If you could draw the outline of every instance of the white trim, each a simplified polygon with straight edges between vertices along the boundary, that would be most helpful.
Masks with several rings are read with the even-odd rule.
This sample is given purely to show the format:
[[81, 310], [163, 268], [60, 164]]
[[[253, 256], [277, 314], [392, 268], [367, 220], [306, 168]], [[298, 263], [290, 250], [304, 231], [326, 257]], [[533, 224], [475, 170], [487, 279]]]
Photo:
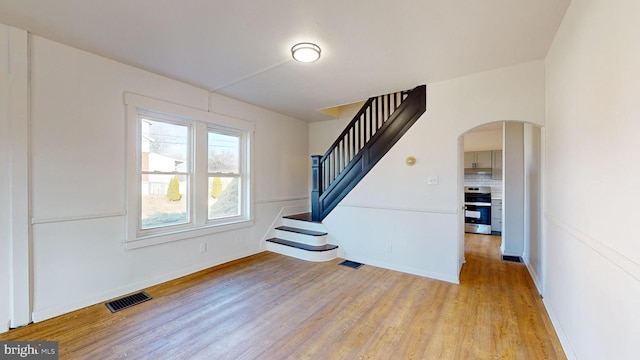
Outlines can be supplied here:
[[452, 276], [444, 274], [432, 272], [405, 266], [400, 266], [396, 264], [392, 264], [382, 261], [378, 261], [364, 257], [353, 257], [347, 254], [344, 254], [345, 258], [354, 261], [362, 263], [369, 266], [373, 266], [387, 269], [406, 273], [420, 276], [443, 281], [455, 284], [460, 284], [459, 278]]
[[313, 262], [324, 262], [332, 260], [338, 258], [338, 248], [326, 251], [310, 251], [293, 247], [271, 242], [265, 242], [265, 250], [283, 255], [292, 257], [303, 260]]
[[337, 206], [341, 207], [362, 208], [381, 210], [386, 210], [408, 212], [430, 213], [447, 214], [458, 214], [458, 210], [442, 209], [418, 208], [395, 207], [383, 206], [376, 206], [365, 204], [348, 203], [350, 204], [341, 204]]
[[256, 199], [255, 204], [262, 204], [273, 203], [282, 202], [297, 201], [302, 201], [311, 199], [308, 197], [299, 197], [295, 198], [293, 197], [291, 198], [287, 198], [269, 199], [257, 200]]
[[[127, 191], [126, 195], [127, 215], [125, 220], [126, 228], [124, 243], [127, 250], [211, 234], [254, 225], [252, 204], [254, 183], [251, 171], [252, 151], [251, 145], [253, 140], [255, 125], [248, 121], [139, 95], [125, 92], [127, 142], [126, 177]], [[140, 130], [139, 113], [153, 118], [156, 113], [159, 121], [168, 117], [190, 125], [192, 133], [191, 144], [192, 157], [190, 208], [190, 223], [173, 227], [148, 229], [142, 230], [138, 228], [140, 188], [140, 183], [138, 174], [140, 146], [139, 136]], [[239, 135], [241, 140], [241, 152], [243, 156], [242, 181], [242, 215], [219, 220], [209, 220], [207, 213], [202, 210], [207, 208], [205, 201], [201, 199], [207, 192], [208, 173], [206, 156], [207, 152], [207, 132], [226, 129]]]
[[533, 268], [530, 263], [528, 258], [523, 256], [522, 259], [530, 275], [539, 294], [542, 296], [543, 292], [542, 284], [540, 280], [537, 276], [535, 272], [534, 273]]
[[11, 322], [10, 327], [14, 328], [28, 324], [31, 320], [32, 294], [31, 228], [29, 223], [30, 217], [30, 125], [29, 67], [30, 62], [29, 57], [30, 38], [28, 32], [9, 27], [9, 40], [8, 53], [9, 69], [8, 100], [11, 105], [7, 111], [10, 141], [9, 167], [9, 179], [8, 199], [10, 212], [9, 229], [11, 247], [10, 264], [11, 275], [10, 282]]
[[152, 98], [128, 92], [124, 93], [124, 104], [129, 105], [152, 112], [157, 112], [174, 115], [188, 119], [193, 119], [210, 123], [220, 126], [225, 126], [234, 129], [238, 129], [246, 131], [255, 131], [255, 123], [242, 119], [233, 117], [226, 115], [213, 112], [208, 112], [203, 110]]
[[54, 223], [63, 222], [80, 221], [85, 220], [106, 218], [117, 217], [121, 217], [126, 216], [126, 211], [120, 211], [116, 212], [97, 214], [82, 215], [74, 216], [53, 217], [45, 218], [31, 218], [31, 224], [35, 225], [39, 224]]
[[[271, 223], [264, 235], [261, 239], [261, 248], [264, 249], [266, 248], [266, 240], [270, 238], [275, 237], [275, 228], [279, 226], [284, 225], [285, 221], [283, 217], [288, 215], [302, 213], [309, 211], [309, 205], [295, 205], [293, 206], [281, 206], [280, 210]], [[277, 201], [278, 200], [270, 201], [256, 202], [257, 205], [269, 204], [274, 203], [279, 203], [291, 201], [307, 200], [310, 198], [300, 198], [302, 199], [294, 198], [296, 199]], [[310, 226], [309, 229], [313, 229], [314, 225], [316, 226], [321, 224], [306, 223], [306, 225]], [[326, 232], [326, 229], [321, 230]], [[288, 221], [292, 221], [289, 218]]]
[[578, 358], [577, 354], [574, 351], [561, 323], [556, 315], [554, 310], [550, 303], [544, 298], [542, 300], [546, 310], [548, 314], [554, 329], [559, 339], [562, 348], [565, 354], [569, 360], [577, 360]]
[[198, 264], [176, 271], [144, 281], [137, 282], [98, 294], [81, 299], [72, 303], [67, 303], [38, 310], [33, 312], [33, 322], [39, 322], [64, 314], [89, 306], [103, 302], [134, 292], [138, 291], [185, 276], [210, 268], [252, 255], [259, 253], [261, 251], [251, 251], [253, 252], [238, 253], [217, 259], [210, 263]]
[[524, 261], [524, 257], [522, 253], [518, 253], [507, 251], [501, 251], [501, 255], [505, 256], [509, 256], [518, 257]]
[[546, 211], [545, 214], [545, 218], [560, 228], [574, 238], [582, 243], [637, 280], [640, 280], [640, 264], [639, 264], [610, 247], [603, 242], [596, 239], [582, 232], [569, 224], [563, 222], [550, 212]]
[[134, 240], [125, 240], [124, 245], [126, 249], [134, 249], [171, 242], [209, 235], [211, 234], [229, 231], [254, 226], [254, 220], [244, 220], [246, 221], [241, 221], [219, 225], [212, 225], [193, 228], [182, 229], [170, 232], [161, 233], [138, 237]]
[[268, 228], [266, 232], [262, 238], [260, 242], [260, 246], [262, 250], [266, 249], [266, 241], [267, 239], [275, 237], [275, 228], [282, 225], [283, 221], [282, 220], [283, 212], [285, 211], [285, 207], [281, 207], [280, 210]]
[[540, 225], [540, 253], [542, 254], [540, 258], [540, 272], [538, 277], [540, 281], [540, 293], [543, 298], [546, 294], [547, 272], [547, 240], [548, 240], [545, 229], [547, 225], [545, 216], [544, 216], [546, 209], [546, 157], [546, 127], [542, 126], [540, 129], [541, 133], [540, 146], [541, 153], [540, 166], [540, 210], [541, 214]]

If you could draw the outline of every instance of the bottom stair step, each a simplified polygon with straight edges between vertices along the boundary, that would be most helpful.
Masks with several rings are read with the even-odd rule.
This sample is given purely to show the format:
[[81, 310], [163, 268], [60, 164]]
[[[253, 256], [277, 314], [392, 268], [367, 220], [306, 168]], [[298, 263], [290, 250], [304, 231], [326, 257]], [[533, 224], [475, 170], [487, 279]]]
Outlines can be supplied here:
[[338, 248], [338, 246], [330, 244], [315, 246], [297, 242], [277, 238], [267, 239], [266, 241], [291, 247], [308, 251], [319, 252], [328, 251], [333, 250]]

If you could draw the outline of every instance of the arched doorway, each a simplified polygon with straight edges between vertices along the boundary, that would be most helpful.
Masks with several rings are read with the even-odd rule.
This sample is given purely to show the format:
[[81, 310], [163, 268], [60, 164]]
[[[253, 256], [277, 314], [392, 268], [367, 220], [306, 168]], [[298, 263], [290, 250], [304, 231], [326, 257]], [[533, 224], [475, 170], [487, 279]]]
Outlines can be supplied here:
[[[544, 129], [537, 125], [519, 121], [490, 122], [469, 130], [459, 136], [459, 150], [458, 183], [460, 190], [461, 208], [464, 209], [464, 192], [465, 186], [482, 186], [491, 188], [492, 207], [491, 228], [493, 236], [501, 236], [500, 254], [519, 258], [526, 264], [539, 292], [542, 293], [543, 263], [542, 200], [542, 182]], [[483, 165], [476, 172], [468, 167], [470, 153], [493, 152], [491, 172]], [[464, 250], [464, 229], [465, 215], [463, 210], [459, 220], [459, 232], [462, 257]], [[465, 153], [467, 153], [467, 166], [465, 166]], [[502, 210], [500, 214], [496, 214], [496, 209]], [[496, 165], [496, 154], [499, 158]]]

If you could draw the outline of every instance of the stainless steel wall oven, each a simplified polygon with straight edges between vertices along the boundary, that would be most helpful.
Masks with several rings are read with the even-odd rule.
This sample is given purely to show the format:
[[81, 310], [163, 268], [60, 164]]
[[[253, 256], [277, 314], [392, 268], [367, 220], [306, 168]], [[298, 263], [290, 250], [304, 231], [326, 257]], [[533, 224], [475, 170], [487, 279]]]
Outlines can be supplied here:
[[483, 234], [491, 234], [491, 187], [485, 186], [466, 186], [464, 190], [465, 194], [465, 232]]

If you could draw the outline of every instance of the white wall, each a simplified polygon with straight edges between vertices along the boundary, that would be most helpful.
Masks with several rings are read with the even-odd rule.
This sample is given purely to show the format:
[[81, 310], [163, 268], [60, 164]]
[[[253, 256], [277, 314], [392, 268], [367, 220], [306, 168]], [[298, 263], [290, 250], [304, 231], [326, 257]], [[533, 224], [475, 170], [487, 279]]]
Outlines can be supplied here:
[[307, 153], [309, 144], [308, 139], [308, 123], [291, 118], [254, 106], [216, 94], [211, 94], [211, 106], [214, 111], [253, 121], [256, 125], [255, 150], [253, 154], [254, 159], [253, 166], [259, 177], [255, 183], [257, 201], [260, 203], [284, 200], [301, 199], [305, 200], [304, 205], [309, 206], [310, 191], [307, 187], [311, 171], [310, 158]]
[[[31, 47], [31, 120], [30, 125], [32, 233], [33, 249], [33, 318], [38, 321], [199, 270], [261, 251], [261, 241], [282, 207], [308, 205], [307, 123], [217, 95], [210, 95], [207, 91], [38, 37], [33, 35]], [[213, 111], [256, 122], [254, 150], [255, 226], [209, 236], [131, 250], [123, 249], [125, 205], [125, 113], [123, 97], [126, 91], [204, 110], [211, 106]], [[7, 311], [6, 299], [1, 299], [0, 317], [3, 322]], [[200, 243], [207, 243], [207, 252], [199, 253]], [[4, 238], [0, 245], [5, 249]]]
[[27, 64], [28, 52], [26, 32], [15, 28], [2, 26], [0, 43], [2, 48], [0, 95], [1, 108], [0, 123], [0, 137], [1, 143], [0, 164], [3, 171], [0, 177], [0, 184], [5, 191], [0, 209], [0, 243], [2, 266], [0, 271], [3, 280], [7, 282], [2, 288], [3, 295], [0, 300], [3, 307], [0, 314], [7, 313], [10, 321], [6, 323], [4, 314], [0, 318], [0, 332], [9, 327], [16, 327], [28, 324], [30, 320], [29, 306], [31, 301], [30, 282], [30, 260], [29, 251], [30, 243], [28, 187], [29, 172], [28, 123], [28, 68]]
[[640, 2], [619, 0], [582, 0], [571, 3], [546, 59], [546, 112], [544, 188], [545, 220], [545, 303], [553, 316], [555, 327], [562, 332], [565, 350], [571, 358], [590, 359], [630, 359], [638, 357], [638, 341], [640, 335], [640, 245], [638, 238], [638, 215], [635, 189], [640, 188], [640, 154], [638, 143], [640, 108], [640, 43], [637, 36], [640, 32]]
[[[9, 201], [0, 201], [0, 289], [6, 289], [0, 292], [0, 332], [8, 330], [10, 322], [11, 314], [10, 308], [11, 304], [10, 290], [11, 286], [10, 257], [11, 247], [9, 225], [10, 206]], [[9, 75], [8, 71], [9, 51], [9, 27], [0, 24], [0, 169], [8, 169], [10, 165], [9, 126], [8, 110], [9, 98]], [[0, 171], [0, 189], [9, 189], [10, 179], [8, 171]]]
[[333, 143], [346, 126], [360, 109], [363, 104], [360, 102], [352, 105], [347, 105], [340, 107], [340, 115], [337, 119], [333, 119], [325, 121], [313, 122], [309, 124], [309, 155], [323, 155]]
[[542, 128], [529, 124], [524, 124], [524, 210], [527, 215], [524, 218], [524, 249], [523, 258], [536, 285], [541, 294], [543, 290], [542, 282], [543, 276], [543, 260], [542, 221]]
[[464, 148], [465, 152], [474, 151], [501, 150], [503, 145], [502, 143], [503, 137], [503, 129], [498, 130], [476, 131], [464, 134]]
[[[347, 257], [370, 264], [427, 276], [452, 282], [458, 282], [459, 266], [458, 261], [464, 249], [458, 244], [458, 212], [460, 208], [458, 178], [458, 137], [468, 130], [485, 123], [508, 120], [519, 120], [542, 124], [544, 119], [544, 69], [542, 60], [427, 85], [427, 111], [410, 130], [327, 218], [324, 222], [330, 233], [344, 250]], [[334, 121], [310, 125], [310, 137], [316, 136], [315, 130], [324, 126], [336, 128]], [[412, 155], [418, 160], [413, 167], [405, 166], [405, 158]], [[439, 176], [439, 185], [427, 185], [427, 176]], [[329, 145], [340, 131], [336, 131], [329, 140], [311, 140]], [[324, 153], [316, 149], [309, 149], [313, 152]]]
[[524, 248], [524, 238], [525, 234], [524, 223], [526, 215], [524, 197], [525, 192], [524, 153], [524, 124], [519, 122], [505, 122], [504, 127], [503, 176], [504, 185], [503, 194], [503, 226], [501, 250], [504, 255], [517, 256], [523, 256]]

